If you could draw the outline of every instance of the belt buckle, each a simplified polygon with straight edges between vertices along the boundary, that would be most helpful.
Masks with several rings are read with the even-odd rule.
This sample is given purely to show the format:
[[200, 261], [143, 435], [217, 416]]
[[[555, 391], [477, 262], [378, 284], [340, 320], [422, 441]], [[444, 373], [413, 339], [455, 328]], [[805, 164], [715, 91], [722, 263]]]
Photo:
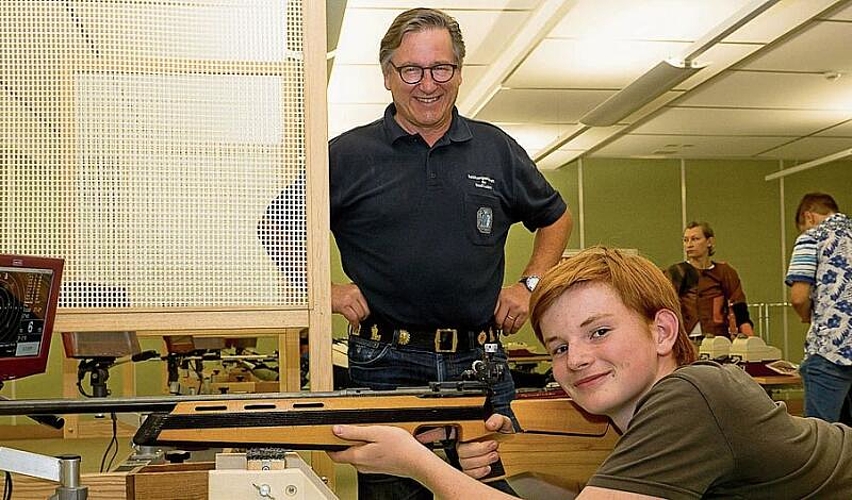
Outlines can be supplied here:
[[[435, 333], [434, 344], [436, 353], [456, 353], [458, 346], [458, 333], [457, 329], [447, 328], [438, 328]], [[451, 349], [446, 349], [442, 348], [444, 341], [446, 335], [449, 335], [451, 339]]]

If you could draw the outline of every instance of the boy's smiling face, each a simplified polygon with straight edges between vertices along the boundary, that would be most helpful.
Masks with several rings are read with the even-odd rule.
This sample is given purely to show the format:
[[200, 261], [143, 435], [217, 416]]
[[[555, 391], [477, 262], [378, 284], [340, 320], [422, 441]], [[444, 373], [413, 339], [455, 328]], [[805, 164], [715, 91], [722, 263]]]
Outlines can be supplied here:
[[595, 282], [576, 284], [562, 294], [542, 316], [540, 325], [545, 346], [553, 359], [553, 372], [556, 379], [569, 395], [582, 407], [591, 413], [609, 416], [620, 429], [624, 430], [632, 417], [638, 400], [649, 391], [655, 382], [675, 369], [676, 365], [672, 355], [672, 348], [678, 332], [678, 322], [675, 314], [665, 309], [659, 310], [653, 321], [647, 321], [641, 315], [625, 306], [620, 298], [609, 285]]

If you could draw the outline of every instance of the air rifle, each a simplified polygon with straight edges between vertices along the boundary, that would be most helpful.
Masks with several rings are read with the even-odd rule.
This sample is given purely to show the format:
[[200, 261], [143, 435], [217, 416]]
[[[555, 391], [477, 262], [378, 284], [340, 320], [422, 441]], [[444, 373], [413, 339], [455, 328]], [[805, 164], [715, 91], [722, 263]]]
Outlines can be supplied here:
[[347, 389], [330, 392], [271, 393], [230, 395], [109, 398], [74, 400], [17, 400], [0, 402], [0, 415], [19, 415], [140, 412], [150, 414], [134, 436], [134, 443], [141, 445], [191, 447], [245, 447], [274, 446], [293, 449], [334, 450], [346, 448], [353, 443], [336, 437], [331, 430], [334, 424], [389, 425], [403, 428], [414, 434], [436, 428], [454, 429], [457, 443], [493, 438], [501, 441], [501, 456], [507, 476], [523, 472], [541, 472], [560, 477], [562, 482], [584, 482], [612, 449], [616, 436], [606, 419], [585, 413], [567, 398], [519, 399], [511, 404], [522, 430], [513, 434], [499, 434], [485, 429], [484, 420], [490, 413], [483, 383], [466, 381], [462, 382], [433, 383], [426, 387], [378, 391], [363, 389]]

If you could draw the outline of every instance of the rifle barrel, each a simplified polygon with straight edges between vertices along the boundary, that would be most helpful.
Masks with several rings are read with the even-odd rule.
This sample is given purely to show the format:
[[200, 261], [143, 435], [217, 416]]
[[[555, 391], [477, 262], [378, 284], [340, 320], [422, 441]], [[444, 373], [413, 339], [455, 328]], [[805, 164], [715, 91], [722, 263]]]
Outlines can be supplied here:
[[362, 388], [345, 389], [336, 391], [318, 392], [272, 393], [178, 396], [149, 396], [114, 398], [68, 399], [25, 399], [0, 401], [0, 416], [12, 416], [58, 414], [142, 413], [161, 412], [170, 412], [178, 403], [207, 402], [248, 401], [252, 400], [307, 399], [346, 397], [367, 397], [404, 395], [425, 397], [450, 397], [482, 395], [485, 390], [483, 385], [478, 382], [455, 382], [433, 383], [425, 387], [399, 388], [395, 390], [378, 391]]

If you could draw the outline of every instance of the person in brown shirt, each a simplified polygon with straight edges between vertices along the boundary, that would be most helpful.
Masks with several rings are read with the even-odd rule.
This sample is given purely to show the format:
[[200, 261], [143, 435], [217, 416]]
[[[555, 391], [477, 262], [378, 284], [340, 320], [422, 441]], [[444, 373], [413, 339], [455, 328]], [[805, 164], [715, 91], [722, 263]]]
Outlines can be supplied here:
[[725, 336], [734, 337], [738, 334], [753, 335], [753, 324], [750, 319], [746, 299], [739, 276], [734, 268], [726, 263], [711, 260], [711, 256], [715, 254], [715, 238], [714, 231], [707, 222], [690, 222], [684, 231], [683, 245], [688, 260], [672, 265], [665, 271], [679, 296], [685, 329], [692, 340], [698, 343], [704, 336]]

